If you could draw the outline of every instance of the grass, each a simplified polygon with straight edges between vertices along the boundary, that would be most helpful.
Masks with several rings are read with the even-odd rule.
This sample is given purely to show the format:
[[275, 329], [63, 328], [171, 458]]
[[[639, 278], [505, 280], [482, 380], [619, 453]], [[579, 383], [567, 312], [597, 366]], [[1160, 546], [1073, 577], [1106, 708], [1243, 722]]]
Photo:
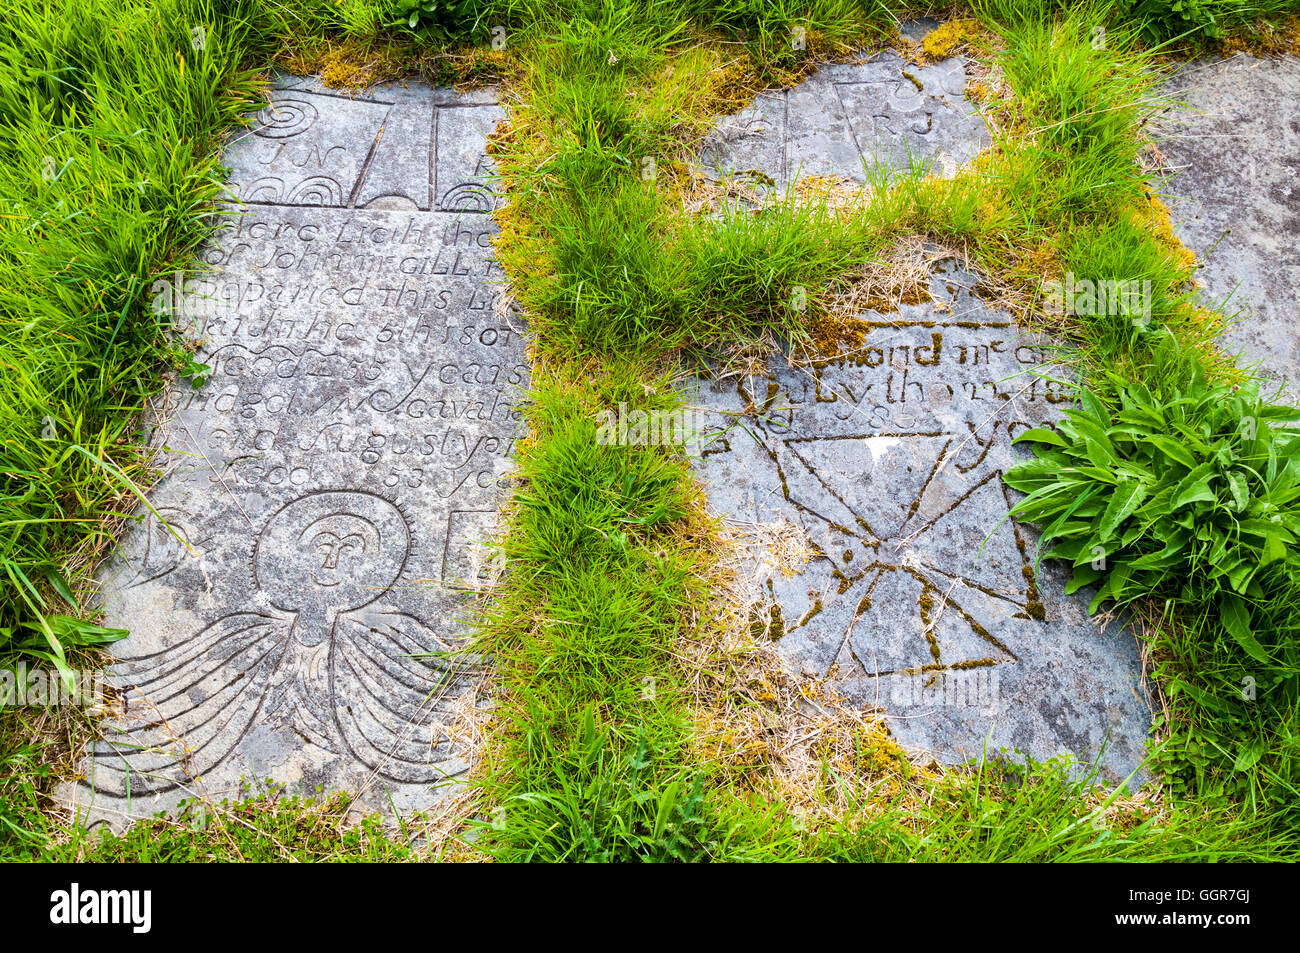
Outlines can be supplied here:
[[[686, 740], [680, 690], [670, 676], [669, 656], [684, 620], [700, 555], [681, 545], [680, 530], [694, 504], [686, 463], [656, 452], [658, 448], [598, 444], [591, 396], [549, 367], [528, 411], [530, 443], [519, 464], [526, 487], [517, 494], [503, 552], [513, 580], [504, 597], [496, 602], [480, 649], [492, 653], [500, 676], [498, 734], [485, 782], [488, 799], [503, 809], [483, 835], [483, 848], [507, 859], [656, 859], [690, 850], [661, 836], [663, 823], [694, 824], [693, 785], [679, 775]], [[640, 399], [642, 378], [625, 367], [607, 374], [601, 384], [607, 401]], [[662, 387], [660, 405], [672, 407], [673, 390]]]
[[[143, 478], [142, 462], [132, 450], [134, 414], [161, 385], [161, 371], [177, 362], [177, 350], [146, 306], [154, 272], [182, 258], [209, 230], [206, 214], [221, 184], [214, 154], [217, 137], [254, 93], [250, 77], [238, 70], [245, 38], [238, 24], [219, 23], [204, 4], [172, 5], [165, 21], [153, 21], [143, 6], [89, 5], [81, 13], [107, 35], [133, 35], [133, 43], [109, 44], [90, 37], [69, 11], [17, 10], [7, 21], [0, 119], [6, 129], [0, 187], [9, 211], [0, 221], [0, 359], [7, 371], [0, 396], [0, 469], [5, 507], [0, 526], [0, 565], [8, 582], [0, 596], [0, 653], [43, 634], [57, 652], [45, 620], [65, 603], [50, 584], [61, 577], [69, 555], [99, 550], [105, 514], [122, 506], [128, 480]], [[191, 48], [190, 22], [210, 24], [202, 52]]]
[[[683, 0], [472, 3], [436, 30], [476, 47], [389, 25], [393, 5], [369, 0], [340, 3], [92, 2], [75, 17], [21, 12], [0, 33], [0, 116], [7, 131], [0, 186], [9, 210], [0, 222], [1, 469], [5, 502], [0, 558], [12, 583], [0, 596], [0, 655], [89, 652], [108, 634], [67, 625], [86, 571], [150, 472], [137, 450], [136, 416], [185, 352], [146, 306], [153, 275], [183, 264], [214, 223], [218, 138], [259, 94], [257, 67], [270, 62], [356, 84], [415, 70], [431, 79], [501, 79], [512, 124], [492, 148], [512, 204], [501, 213], [497, 251], [535, 334], [533, 388], [503, 554], [510, 571], [484, 617], [477, 648], [493, 655], [499, 685], [494, 732], [480, 763], [464, 855], [507, 860], [1267, 860], [1295, 856], [1295, 823], [1279, 804], [1294, 797], [1297, 714], [1294, 692], [1254, 708], [1213, 706], [1239, 672], [1214, 618], [1195, 607], [1148, 607], [1157, 674], [1169, 702], [1157, 764], [1171, 781], [1167, 801], [1104, 794], [1057, 763], [1015, 769], [996, 760], [951, 772], [908, 759], [889, 739], [835, 706], [796, 770], [754, 739], [751, 722], [784, 718], [808, 684], [774, 690], [780, 667], [744, 638], [719, 647], [721, 545], [680, 448], [603, 445], [594, 438], [601, 412], [620, 404], [674, 411], [680, 356], [775, 341], [796, 348], [833, 345], [842, 302], [865, 271], [885, 268], [900, 238], [939, 242], [968, 254], [1008, 309], [1071, 337], [1084, 381], [1104, 390], [1103, 366], [1157, 384], [1199, 366], [1223, 381], [1237, 379], [1212, 346], [1219, 321], [1187, 291], [1192, 271], [1139, 164], [1152, 81], [1151, 26], [1127, 6], [984, 0], [962, 24], [961, 41], [994, 64], [982, 97], [997, 143], [954, 181], [934, 180], [923, 167], [875, 177], [861, 193], [805, 186], [751, 211], [712, 194], [684, 164], [715, 113], [736, 108], [767, 82], [793, 82], [823, 56], [893, 37], [894, 9], [844, 0]], [[0, 718], [0, 849], [12, 855], [103, 859], [406, 859], [431, 856], [417, 836], [346, 824], [341, 800], [262, 799], [138, 825], [125, 835], [101, 837], [43, 812], [59, 735]], [[1121, 322], [1045, 319], [1041, 283], [1066, 273], [1152, 281], [1154, 321], [1187, 345], [1174, 362]], [[1294, 591], [1270, 601], [1281, 645], [1293, 647]], [[493, 23], [508, 28], [507, 50], [485, 47]], [[1107, 24], [1107, 47], [1094, 49], [1092, 27]], [[206, 27], [204, 50], [193, 49], [192, 23]], [[1246, 23], [1247, 10], [1226, 13], [1218, 22]]]
[[1140, 24], [1145, 37], [1156, 42], [1184, 37], [1205, 43], [1242, 33], [1258, 31], [1261, 23], [1280, 14], [1295, 13], [1297, 6], [1294, 0], [1193, 0], [1186, 2], [1171, 0], [1129, 0], [1118, 7], [1128, 18]]
[[53, 844], [42, 853], [41, 859], [59, 862], [106, 863], [303, 862], [398, 863], [428, 858], [422, 844], [408, 840], [405, 829], [386, 830], [379, 815], [349, 821], [350, 798], [344, 792], [316, 798], [291, 797], [274, 790], [241, 802], [211, 806], [199, 801], [185, 802], [169, 816], [140, 821], [120, 836], [101, 830], [72, 829], [72, 835]]
[[1278, 861], [1294, 857], [1295, 838], [1277, 836], [1268, 817], [1245, 822], [1230, 808], [1218, 804], [1207, 811], [1183, 808], [1162, 811], [1140, 803], [1118, 805], [1098, 798], [1088, 779], [1071, 778], [1065, 763], [1010, 767], [989, 761], [971, 777], [954, 777], [949, 783], [936, 785], [925, 802], [874, 818], [849, 835], [834, 834], [823, 848], [829, 856], [844, 860], [902, 862], [1169, 862]]

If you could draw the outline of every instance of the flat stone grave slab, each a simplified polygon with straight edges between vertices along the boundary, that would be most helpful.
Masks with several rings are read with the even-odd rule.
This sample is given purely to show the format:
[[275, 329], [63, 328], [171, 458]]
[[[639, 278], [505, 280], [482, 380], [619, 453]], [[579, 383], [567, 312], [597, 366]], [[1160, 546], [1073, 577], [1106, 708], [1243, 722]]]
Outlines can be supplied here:
[[1196, 276], [1210, 302], [1226, 303], [1225, 312], [1236, 317], [1224, 343], [1248, 364], [1258, 364], [1261, 375], [1297, 400], [1297, 369], [1300, 365], [1300, 335], [1296, 325], [1300, 302], [1300, 57], [1262, 59], [1242, 54], [1227, 59], [1189, 64], [1172, 76], [1165, 91], [1183, 104], [1166, 112], [1156, 139], [1172, 175], [1166, 184], [1176, 234], [1203, 262]]
[[425, 87], [383, 87], [354, 99], [281, 82], [249, 131], [240, 131], [226, 151], [234, 197], [224, 226], [199, 255], [200, 273], [157, 283], [155, 305], [180, 314], [205, 341], [195, 358], [210, 368], [202, 387], [181, 381], [167, 396], [154, 441], [164, 450], [167, 471], [100, 577], [105, 623], [132, 631], [113, 648], [112, 682], [125, 692], [126, 709], [84, 759], [84, 783], [64, 792], [70, 801], [111, 822], [151, 814], [199, 794], [214, 800], [250, 794], [266, 779], [303, 791], [346, 789], [372, 810], [431, 806], [468, 764], [456, 727], [479, 700], [473, 661], [461, 655], [467, 594], [487, 571], [481, 547], [505, 495], [528, 370], [521, 324], [498, 299], [499, 271], [490, 250], [494, 204], [485, 141], [502, 115], [498, 107]]
[[[951, 260], [939, 263], [930, 280], [930, 302], [861, 315], [862, 342], [797, 368], [778, 356], [758, 375], [699, 380], [692, 399], [703, 415], [705, 435], [698, 471], [714, 509], [742, 534], [749, 560], [752, 631], [773, 640], [790, 663], [810, 676], [828, 678], [855, 703], [883, 707], [898, 740], [955, 763], [1006, 747], [1040, 759], [1066, 753], [1091, 762], [1105, 745], [1104, 777], [1115, 782], [1132, 773], [1143, 759], [1151, 715], [1134, 635], [1087, 616], [1088, 592], [1065, 597], [1066, 573], [1053, 562], [1036, 566], [1037, 533], [1008, 516], [1017, 495], [1001, 482], [1002, 472], [1029, 452], [1010, 443], [1017, 434], [1060, 418], [1074, 395], [1047, 342], [1019, 333], [1012, 317], [991, 308], [973, 292], [976, 279]], [[790, 573], [791, 543], [810, 558]]]
[[927, 66], [914, 66], [894, 52], [882, 52], [859, 64], [829, 64], [791, 89], [760, 93], [746, 109], [720, 119], [697, 153], [707, 175], [742, 179], [772, 187], [780, 194], [801, 176], [828, 176], [862, 182], [878, 165], [895, 172], [907, 169], [912, 162], [930, 166], [933, 174], [949, 178], [991, 143], [987, 127], [965, 95], [965, 59], [956, 56]]

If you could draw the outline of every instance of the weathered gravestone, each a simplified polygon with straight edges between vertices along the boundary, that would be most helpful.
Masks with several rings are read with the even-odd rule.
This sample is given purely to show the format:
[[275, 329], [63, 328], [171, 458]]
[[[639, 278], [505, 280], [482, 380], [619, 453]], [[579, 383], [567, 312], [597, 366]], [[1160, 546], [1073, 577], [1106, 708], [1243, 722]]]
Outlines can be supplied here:
[[[1091, 761], [1106, 743], [1103, 774], [1114, 781], [1130, 774], [1142, 760], [1150, 716], [1135, 637], [1087, 616], [1088, 593], [1064, 596], [1065, 574], [1053, 562], [1036, 566], [1037, 535], [1007, 514], [1016, 497], [1001, 481], [1001, 474], [1028, 451], [1010, 444], [1015, 435], [1059, 418], [1073, 395], [1044, 342], [1019, 334], [1013, 320], [973, 295], [974, 278], [948, 260], [932, 276], [929, 302], [861, 316], [862, 342], [797, 368], [774, 358], [763, 376], [726, 377], [699, 384], [694, 400], [703, 410], [709, 435], [698, 467], [714, 508], [754, 541], [749, 543], [753, 632], [777, 641], [782, 654], [809, 675], [830, 678], [844, 694], [864, 706], [883, 706], [899, 740], [954, 761], [1015, 747], [1038, 759], [1066, 753]], [[777, 541], [794, 536], [812, 557], [800, 572], [782, 571]]]
[[503, 113], [489, 101], [422, 87], [385, 86], [354, 100], [294, 80], [280, 84], [250, 130], [240, 132], [225, 154], [235, 199], [227, 223], [198, 257], [208, 272], [157, 284], [158, 307], [183, 311], [206, 340], [196, 359], [210, 366], [207, 382], [194, 389], [182, 381], [169, 395], [156, 438], [166, 449], [169, 472], [150, 495], [151, 506], [103, 571], [102, 598], [107, 623], [132, 630], [114, 649], [113, 681], [125, 690], [126, 710], [84, 760], [85, 783], [70, 796], [108, 819], [148, 814], [200, 793], [215, 800], [254, 790], [266, 778], [298, 790], [347, 788], [374, 809], [425, 807], [440, 797], [432, 785], [464, 772], [467, 753], [455, 737], [456, 706], [474, 705], [472, 660], [447, 654], [463, 642], [465, 591], [487, 567], [476, 555], [502, 501], [527, 370], [521, 327], [499, 303], [491, 249], [493, 195], [485, 154], [486, 140]]
[[789, 184], [803, 176], [829, 176], [862, 182], [877, 165], [896, 172], [914, 162], [948, 179], [991, 143], [987, 128], [965, 95], [964, 61], [957, 56], [923, 67], [910, 65], [894, 52], [882, 52], [859, 64], [828, 64], [792, 89], [760, 93], [748, 107], [719, 121], [699, 152], [701, 164], [714, 174], [762, 182], [783, 193]]
[[[1066, 574], [1056, 563], [1037, 564], [1037, 534], [1008, 516], [1016, 497], [1001, 481], [1002, 472], [1029, 452], [1010, 445], [1016, 434], [1058, 418], [1072, 399], [1066, 375], [1050, 366], [1048, 343], [1020, 335], [1013, 320], [971, 293], [976, 280], [949, 260], [932, 277], [929, 302], [861, 316], [862, 343], [799, 368], [775, 358], [764, 375], [700, 382], [697, 400], [711, 431], [698, 468], [715, 508], [749, 536], [753, 631], [776, 641], [785, 656], [810, 675], [828, 677], [858, 704], [886, 708], [892, 730], [905, 743], [957, 761], [1007, 747], [1040, 759], [1060, 754], [1101, 760], [1104, 776], [1116, 780], [1131, 774], [1144, 757], [1150, 714], [1135, 637], [1087, 616], [1088, 592], [1065, 597]], [[701, 164], [737, 176], [752, 170], [781, 188], [799, 173], [856, 179], [876, 163], [898, 170], [914, 159], [933, 162], [932, 173], [950, 175], [989, 144], [989, 132], [964, 97], [964, 68], [959, 57], [917, 70], [889, 52], [860, 65], [831, 65], [790, 91], [760, 96], [749, 109], [722, 120], [702, 150]], [[804, 548], [812, 556], [801, 572], [789, 573], [789, 553]]]
[[1167, 182], [1175, 231], [1204, 264], [1196, 276], [1210, 302], [1227, 302], [1225, 310], [1235, 318], [1224, 343], [1250, 363], [1258, 363], [1263, 376], [1286, 389], [1290, 400], [1297, 400], [1297, 369], [1300, 365], [1300, 335], [1295, 327], [1300, 305], [1300, 58], [1261, 59], [1241, 54], [1225, 60], [1189, 64], [1172, 76], [1166, 92], [1184, 104], [1165, 113], [1157, 140], [1172, 176]]

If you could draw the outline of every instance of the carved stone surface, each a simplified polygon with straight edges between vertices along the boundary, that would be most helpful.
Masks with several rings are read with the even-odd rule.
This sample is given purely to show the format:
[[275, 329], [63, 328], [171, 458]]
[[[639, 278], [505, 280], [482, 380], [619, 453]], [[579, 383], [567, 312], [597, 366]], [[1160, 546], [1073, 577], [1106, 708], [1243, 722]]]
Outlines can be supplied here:
[[101, 595], [107, 623], [132, 630], [114, 649], [113, 680], [127, 692], [128, 709], [83, 764], [86, 781], [68, 796], [108, 820], [152, 813], [198, 793], [220, 800], [267, 778], [299, 790], [347, 788], [373, 809], [427, 807], [441, 795], [432, 785], [466, 770], [466, 753], [450, 732], [456, 705], [472, 704], [472, 662], [445, 654], [463, 643], [465, 591], [486, 568], [476, 554], [503, 498], [528, 370], [520, 324], [497, 299], [485, 141], [501, 114], [493, 104], [459, 102], [445, 91], [387, 86], [356, 100], [282, 84], [250, 133], [241, 133], [226, 151], [236, 203], [218, 236], [198, 256], [209, 273], [155, 285], [157, 306], [180, 309], [205, 341], [195, 358], [211, 369], [202, 387], [182, 382], [168, 395], [156, 441], [166, 447], [169, 472], [150, 494], [151, 506], [103, 569]]
[[227, 154], [231, 189], [243, 203], [447, 211], [491, 211], [497, 202], [489, 183], [489, 162], [484, 151], [484, 139], [504, 116], [503, 109], [481, 94], [460, 95], [450, 91], [391, 84], [376, 87], [364, 97], [346, 96], [310, 80], [291, 78], [280, 84], [252, 127]]
[[[828, 676], [858, 704], [884, 706], [899, 740], [953, 761], [980, 755], [982, 749], [1017, 748], [1038, 759], [1068, 753], [1090, 760], [1108, 743], [1102, 766], [1110, 779], [1125, 778], [1142, 760], [1150, 717], [1134, 635], [1087, 617], [1088, 593], [1064, 596], [1065, 574], [1052, 562], [1036, 568], [1037, 534], [1007, 515], [1015, 496], [1001, 481], [1001, 474], [1028, 451], [1010, 446], [1014, 435], [1059, 417], [1073, 396], [1044, 343], [1019, 334], [1013, 320], [971, 293], [975, 278], [946, 261], [931, 278], [931, 302], [862, 316], [866, 333], [861, 345], [805, 369], [775, 358], [764, 376], [700, 383], [697, 398], [714, 432], [698, 467], [715, 509], [757, 542], [750, 545], [754, 632], [776, 640], [786, 658], [810, 675]], [[812, 556], [800, 571], [789, 574], [789, 542]]]
[[923, 67], [913, 66], [893, 52], [884, 52], [861, 64], [829, 64], [792, 89], [760, 93], [751, 105], [735, 114], [722, 117], [699, 151], [702, 165], [716, 174], [756, 180], [782, 191], [800, 176], [827, 175], [861, 181], [878, 163], [891, 170], [907, 169], [910, 160], [932, 165], [934, 174], [949, 177], [991, 143], [987, 127], [966, 98], [963, 60], [955, 57]]
[[1226, 60], [1191, 63], [1173, 76], [1167, 92], [1186, 104], [1166, 113], [1157, 141], [1173, 174], [1167, 185], [1176, 234], [1204, 261], [1197, 278], [1211, 302], [1227, 302], [1225, 312], [1237, 315], [1224, 343], [1250, 363], [1258, 362], [1263, 376], [1285, 387], [1291, 401], [1297, 400], [1297, 369], [1300, 365], [1300, 336], [1295, 329], [1300, 303], [1300, 58], [1261, 59], [1241, 54]]

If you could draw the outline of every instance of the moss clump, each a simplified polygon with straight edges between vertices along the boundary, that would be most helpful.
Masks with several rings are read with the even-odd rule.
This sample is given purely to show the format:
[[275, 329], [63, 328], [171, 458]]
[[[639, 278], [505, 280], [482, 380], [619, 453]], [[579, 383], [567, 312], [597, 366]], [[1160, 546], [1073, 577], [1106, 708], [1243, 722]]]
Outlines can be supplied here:
[[975, 19], [956, 19], [943, 24], [932, 31], [921, 42], [921, 58], [923, 62], [934, 62], [950, 57], [964, 50], [981, 36], [981, 28]]
[[1171, 212], [1159, 197], [1152, 192], [1148, 192], [1144, 200], [1126, 210], [1126, 217], [1134, 224], [1147, 230], [1153, 237], [1156, 243], [1172, 253], [1179, 265], [1190, 272], [1195, 267], [1196, 257], [1194, 252], [1182, 244], [1173, 230]]
[[965, 91], [967, 98], [973, 102], [982, 104], [996, 99], [996, 95], [987, 82], [979, 80], [973, 80], [966, 84]]
[[846, 316], [827, 313], [818, 313], [811, 318], [808, 327], [808, 332], [811, 339], [814, 353], [824, 356], [833, 356], [845, 351], [852, 351], [862, 347], [865, 341], [867, 329], [865, 325]]
[[774, 642], [780, 640], [785, 634], [784, 620], [779, 605], [772, 603], [765, 610], [757, 605], [750, 608], [750, 634], [753, 639], [767, 638]]
[[398, 78], [411, 71], [412, 51], [405, 43], [397, 40], [348, 38], [336, 41], [319, 38], [284, 47], [274, 58], [276, 65], [295, 75], [319, 74], [324, 86], [335, 89], [360, 90], [376, 83]]

